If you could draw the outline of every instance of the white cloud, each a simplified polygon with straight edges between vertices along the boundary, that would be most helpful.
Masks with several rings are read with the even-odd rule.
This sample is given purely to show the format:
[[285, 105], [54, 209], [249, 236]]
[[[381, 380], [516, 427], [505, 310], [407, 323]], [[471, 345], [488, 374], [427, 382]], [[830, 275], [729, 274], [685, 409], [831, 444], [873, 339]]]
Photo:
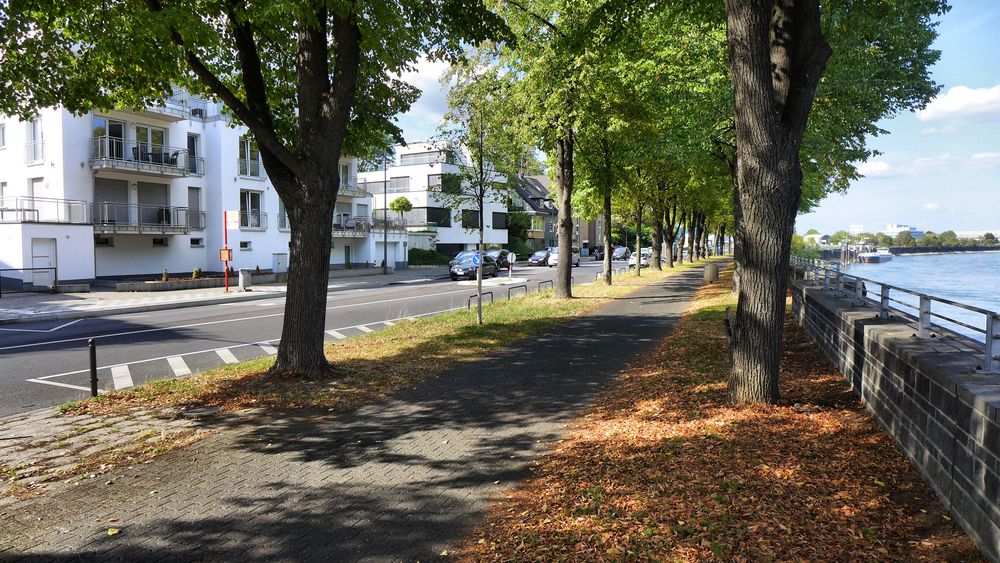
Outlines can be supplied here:
[[892, 174], [893, 168], [889, 163], [882, 161], [867, 161], [857, 165], [857, 171], [862, 175], [867, 177], [878, 176], [887, 176]]
[[951, 124], [940, 127], [933, 127], [921, 129], [920, 132], [922, 134], [945, 134], [954, 132], [958, 131], [958, 128]]
[[989, 88], [971, 88], [964, 86], [956, 86], [949, 89], [945, 94], [935, 97], [924, 110], [917, 110], [917, 117], [922, 121], [928, 121], [973, 118], [978, 119], [1000, 119], [1000, 84]]
[[938, 211], [941, 207], [939, 203], [935, 202], [928, 202], [923, 205], [923, 208], [929, 211]]
[[963, 170], [983, 170], [1000, 168], [1000, 152], [980, 152], [967, 156], [945, 153], [933, 156], [917, 158], [907, 162], [893, 164], [883, 161], [870, 161], [861, 163], [857, 167], [859, 173], [866, 177], [873, 178], [883, 178], [913, 176], [921, 176], [945, 173], [951, 173]]
[[446, 89], [441, 83], [441, 78], [448, 69], [448, 63], [444, 61], [437, 61], [421, 58], [414, 64], [413, 68], [401, 75], [400, 79], [420, 89], [422, 93], [420, 97], [411, 107], [409, 111], [399, 116], [400, 125], [403, 129], [404, 136], [408, 142], [427, 140], [434, 135], [447, 109]]

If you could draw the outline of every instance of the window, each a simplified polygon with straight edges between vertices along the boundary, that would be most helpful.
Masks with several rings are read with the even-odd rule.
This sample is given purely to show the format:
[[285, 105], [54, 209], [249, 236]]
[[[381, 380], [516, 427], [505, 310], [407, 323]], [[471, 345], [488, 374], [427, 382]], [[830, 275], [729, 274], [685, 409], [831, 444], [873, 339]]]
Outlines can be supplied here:
[[5, 133], [5, 124], [0, 124], [0, 149], [1, 149], [5, 148], [6, 144]]
[[95, 246], [104, 247], [114, 247], [114, 242], [112, 237], [95, 236], [94, 242]]
[[544, 216], [538, 215], [532, 215], [531, 218], [531, 230], [544, 231], [545, 227], [545, 220]]
[[239, 143], [239, 175], [253, 177], [261, 177], [261, 170], [259, 156], [259, 151], [256, 142], [252, 139], [248, 137], [241, 137]]
[[340, 183], [341, 187], [345, 187], [351, 185], [350, 178], [350, 164], [346, 163], [340, 163]]
[[7, 182], [0, 182], [0, 207], [3, 207], [2, 201], [4, 198], [6, 194]]
[[30, 164], [41, 163], [44, 159], [44, 145], [41, 118], [36, 116], [27, 123], [27, 130], [25, 150], [25, 161]]
[[190, 247], [195, 248], [202, 248], [204, 247], [204, 243], [202, 238], [191, 238], [190, 241]]
[[251, 251], [252, 249], [252, 241], [240, 241], [239, 244], [239, 249], [242, 251]]
[[461, 193], [461, 177], [456, 174], [433, 174], [428, 176], [428, 188], [432, 190], [444, 193], [455, 194]]
[[240, 228], [261, 229], [266, 228], [261, 210], [262, 192], [245, 190], [240, 191]]
[[152, 238], [152, 246], [157, 247], [168, 247], [168, 238], [162, 237], [164, 238]]
[[451, 216], [452, 214], [451, 209], [445, 208], [434, 208], [428, 207], [426, 210], [426, 219], [428, 223], [434, 224], [440, 227], [451, 227]]
[[290, 229], [288, 221], [287, 211], [283, 202], [279, 198], [278, 223], [278, 230]]
[[397, 192], [404, 192], [409, 191], [410, 187], [410, 177], [395, 177], [390, 179], [390, 185], [388, 190], [390, 193]]
[[493, 212], [492, 215], [492, 229], [498, 229], [503, 230], [507, 229], [507, 214], [500, 212]]
[[358, 217], [365, 218], [369, 218], [369, 208], [367, 204], [357, 204], [356, 209], [356, 216]]
[[454, 164], [458, 163], [455, 153], [449, 150], [438, 150], [400, 155], [400, 166], [408, 165], [429, 164], [443, 163]]
[[462, 226], [467, 229], [479, 228], [479, 215], [477, 210], [462, 210], [461, 215]]
[[193, 134], [188, 134], [187, 139], [187, 166], [189, 174], [200, 175], [204, 175], [204, 159], [200, 157], [200, 139], [199, 135]]

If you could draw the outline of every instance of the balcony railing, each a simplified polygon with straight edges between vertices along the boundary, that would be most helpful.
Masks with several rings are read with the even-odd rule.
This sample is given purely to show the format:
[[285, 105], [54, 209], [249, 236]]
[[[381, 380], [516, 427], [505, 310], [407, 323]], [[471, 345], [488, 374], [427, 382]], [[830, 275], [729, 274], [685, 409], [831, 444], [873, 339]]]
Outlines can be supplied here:
[[202, 176], [205, 172], [205, 159], [202, 157], [196, 157], [188, 155], [187, 158], [187, 166], [189, 175]]
[[346, 215], [342, 215], [334, 218], [333, 229], [333, 235], [340, 237], [366, 237], [372, 230], [372, 224], [367, 218], [361, 217], [350, 217]]
[[247, 230], [267, 230], [267, 214], [263, 212], [255, 211], [249, 212], [240, 212], [240, 228]]
[[174, 95], [167, 98], [163, 104], [152, 104], [145, 107], [145, 112], [159, 115], [173, 121], [179, 121], [185, 119], [191, 119], [204, 120], [207, 116], [207, 102], [201, 99], [180, 95]]
[[372, 221], [372, 228], [374, 232], [381, 232], [384, 230], [386, 223], [388, 226], [388, 231], [394, 233], [407, 233], [408, 227], [406, 220], [394, 219], [390, 218], [385, 222], [379, 217], [374, 217]]
[[262, 167], [260, 161], [256, 159], [248, 159], [238, 158], [238, 170], [240, 176], [258, 178], [262, 177]]
[[44, 141], [40, 140], [25, 143], [25, 164], [35, 164], [44, 161]]
[[190, 232], [189, 217], [189, 209], [185, 207], [179, 207], [109, 202], [97, 202], [92, 205], [92, 215], [95, 232], [108, 233], [161, 233], [166, 234]]
[[372, 195], [364, 188], [364, 184], [357, 185], [342, 183], [338, 191], [338, 195], [341, 195], [349, 197], [369, 197]]
[[206, 213], [203, 211], [196, 211], [188, 210], [188, 224], [191, 230], [195, 230], [200, 231], [205, 229], [206, 223]]
[[106, 136], [91, 139], [91, 154], [90, 159], [92, 168], [128, 169], [146, 173], [176, 176], [186, 176], [189, 172], [188, 154], [186, 148], [173, 147]]
[[84, 201], [36, 197], [9, 197], [0, 199], [0, 223], [41, 222], [53, 223], [90, 224], [89, 204]]

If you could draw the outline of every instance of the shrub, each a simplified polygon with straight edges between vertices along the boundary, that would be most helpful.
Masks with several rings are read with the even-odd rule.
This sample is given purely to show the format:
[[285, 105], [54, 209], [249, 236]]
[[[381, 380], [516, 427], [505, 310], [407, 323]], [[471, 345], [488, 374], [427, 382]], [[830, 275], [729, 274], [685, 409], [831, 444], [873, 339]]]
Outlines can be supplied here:
[[417, 248], [410, 248], [408, 252], [408, 263], [411, 265], [447, 265], [451, 261], [449, 257], [432, 250], [428, 250]]
[[197, 267], [193, 269], [192, 274], [192, 278], [193, 280], [202, 279], [203, 277], [202, 269], [199, 267]]

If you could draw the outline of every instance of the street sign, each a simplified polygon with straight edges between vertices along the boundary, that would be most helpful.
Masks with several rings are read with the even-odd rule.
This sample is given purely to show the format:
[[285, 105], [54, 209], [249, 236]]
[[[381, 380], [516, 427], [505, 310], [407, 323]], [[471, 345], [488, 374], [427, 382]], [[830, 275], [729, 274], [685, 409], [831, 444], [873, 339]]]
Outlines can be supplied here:
[[219, 250], [220, 261], [224, 262], [228, 262], [232, 261], [232, 249], [228, 248], [223, 248]]
[[238, 230], [240, 227], [240, 211], [225, 211], [226, 223], [226, 230]]
[[481, 257], [479, 253], [476, 253], [472, 258], [472, 262], [474, 266], [480, 266], [481, 262]]

